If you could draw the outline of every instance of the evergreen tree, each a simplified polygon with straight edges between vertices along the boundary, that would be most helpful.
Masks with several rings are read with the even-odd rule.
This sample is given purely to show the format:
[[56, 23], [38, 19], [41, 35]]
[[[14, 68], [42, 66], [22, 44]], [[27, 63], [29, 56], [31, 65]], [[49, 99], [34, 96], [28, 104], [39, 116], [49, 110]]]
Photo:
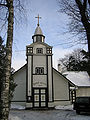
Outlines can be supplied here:
[[66, 70], [71, 71], [87, 71], [87, 72], [90, 76], [90, 64], [89, 57], [89, 53], [84, 50], [77, 49], [79, 50], [76, 50], [70, 54], [65, 56], [65, 58], [61, 59], [60, 58], [60, 62], [64, 65], [65, 68], [66, 66]]
[[81, 51], [81, 52], [83, 55], [83, 63], [81, 60], [82, 69], [86, 69], [87, 73], [88, 71], [89, 77], [90, 75], [90, 59], [89, 52], [87, 52], [84, 50]]

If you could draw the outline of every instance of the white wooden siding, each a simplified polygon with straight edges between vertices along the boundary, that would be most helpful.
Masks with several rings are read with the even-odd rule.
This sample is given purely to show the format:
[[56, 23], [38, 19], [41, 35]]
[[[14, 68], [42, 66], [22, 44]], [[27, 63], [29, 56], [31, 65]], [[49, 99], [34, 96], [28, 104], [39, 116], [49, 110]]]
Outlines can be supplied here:
[[90, 88], [83, 87], [81, 88], [76, 89], [76, 95], [77, 97], [82, 96], [90, 96]]
[[32, 67], [31, 69], [32, 65], [32, 56], [28, 56], [28, 96], [31, 96], [31, 91], [32, 93], [31, 89], [32, 91], [31, 86], [31, 77]]
[[26, 101], [26, 67], [24, 67], [24, 68], [19, 71], [20, 72], [15, 73], [14, 78], [14, 80], [17, 85], [14, 92], [14, 96], [12, 100], [13, 101]]
[[52, 101], [52, 93], [53, 95], [52, 90], [53, 92], [52, 87], [52, 68], [51, 59], [52, 61], [51, 56], [48, 56], [48, 87], [49, 97], [49, 101]]
[[47, 76], [45, 75], [33, 75], [33, 87], [47, 87]]
[[35, 74], [35, 68], [38, 67], [44, 67], [44, 74], [46, 74], [46, 56], [33, 56], [33, 74]]
[[58, 72], [57, 74], [57, 72], [53, 70], [53, 76], [54, 90], [54, 100], [69, 100], [69, 90], [68, 81], [64, 79], [61, 75], [60, 76]]
[[43, 54], [46, 54], [46, 46], [41, 44], [35, 44], [33, 48], [33, 53], [36, 54], [36, 49], [38, 48], [42, 48], [43, 50]]

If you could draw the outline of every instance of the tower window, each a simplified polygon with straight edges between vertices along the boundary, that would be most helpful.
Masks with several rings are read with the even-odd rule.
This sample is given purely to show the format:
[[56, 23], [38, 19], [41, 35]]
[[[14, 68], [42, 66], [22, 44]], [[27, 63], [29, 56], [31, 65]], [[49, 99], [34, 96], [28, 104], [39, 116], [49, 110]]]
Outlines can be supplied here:
[[33, 53], [33, 48], [32, 47], [28, 47], [27, 49], [27, 53]]
[[35, 74], [39, 74], [37, 75], [41, 74], [44, 74], [44, 68], [42, 67], [36, 67], [35, 70]]
[[51, 48], [47, 48], [47, 53], [50, 54], [52, 53], [52, 49]]
[[41, 36], [36, 36], [36, 40], [37, 42], [41, 42]]
[[37, 48], [36, 51], [36, 53], [40, 53], [43, 54], [43, 49], [41, 48]]

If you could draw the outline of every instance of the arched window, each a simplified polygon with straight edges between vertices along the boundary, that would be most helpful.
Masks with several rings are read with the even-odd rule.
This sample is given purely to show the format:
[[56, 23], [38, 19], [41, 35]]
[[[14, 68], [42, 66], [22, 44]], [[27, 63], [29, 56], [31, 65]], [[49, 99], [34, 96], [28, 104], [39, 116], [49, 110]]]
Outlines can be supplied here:
[[42, 67], [36, 67], [35, 70], [35, 74], [44, 74], [44, 68]]

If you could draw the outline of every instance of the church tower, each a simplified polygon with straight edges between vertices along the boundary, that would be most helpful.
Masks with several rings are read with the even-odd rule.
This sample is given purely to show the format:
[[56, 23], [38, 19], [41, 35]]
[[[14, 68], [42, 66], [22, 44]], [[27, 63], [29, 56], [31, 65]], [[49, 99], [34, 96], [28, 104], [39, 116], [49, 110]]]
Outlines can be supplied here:
[[38, 21], [37, 27], [36, 27], [34, 35], [32, 36], [33, 42], [33, 43], [27, 46], [26, 47], [27, 64], [26, 77], [26, 93], [27, 105], [28, 107], [39, 108], [45, 108], [50, 106], [50, 105], [53, 101], [54, 100], [53, 96], [53, 78], [52, 57], [52, 47], [45, 43], [45, 36], [44, 36], [39, 24], [39, 20], [41, 17], [40, 18], [38, 14]]

